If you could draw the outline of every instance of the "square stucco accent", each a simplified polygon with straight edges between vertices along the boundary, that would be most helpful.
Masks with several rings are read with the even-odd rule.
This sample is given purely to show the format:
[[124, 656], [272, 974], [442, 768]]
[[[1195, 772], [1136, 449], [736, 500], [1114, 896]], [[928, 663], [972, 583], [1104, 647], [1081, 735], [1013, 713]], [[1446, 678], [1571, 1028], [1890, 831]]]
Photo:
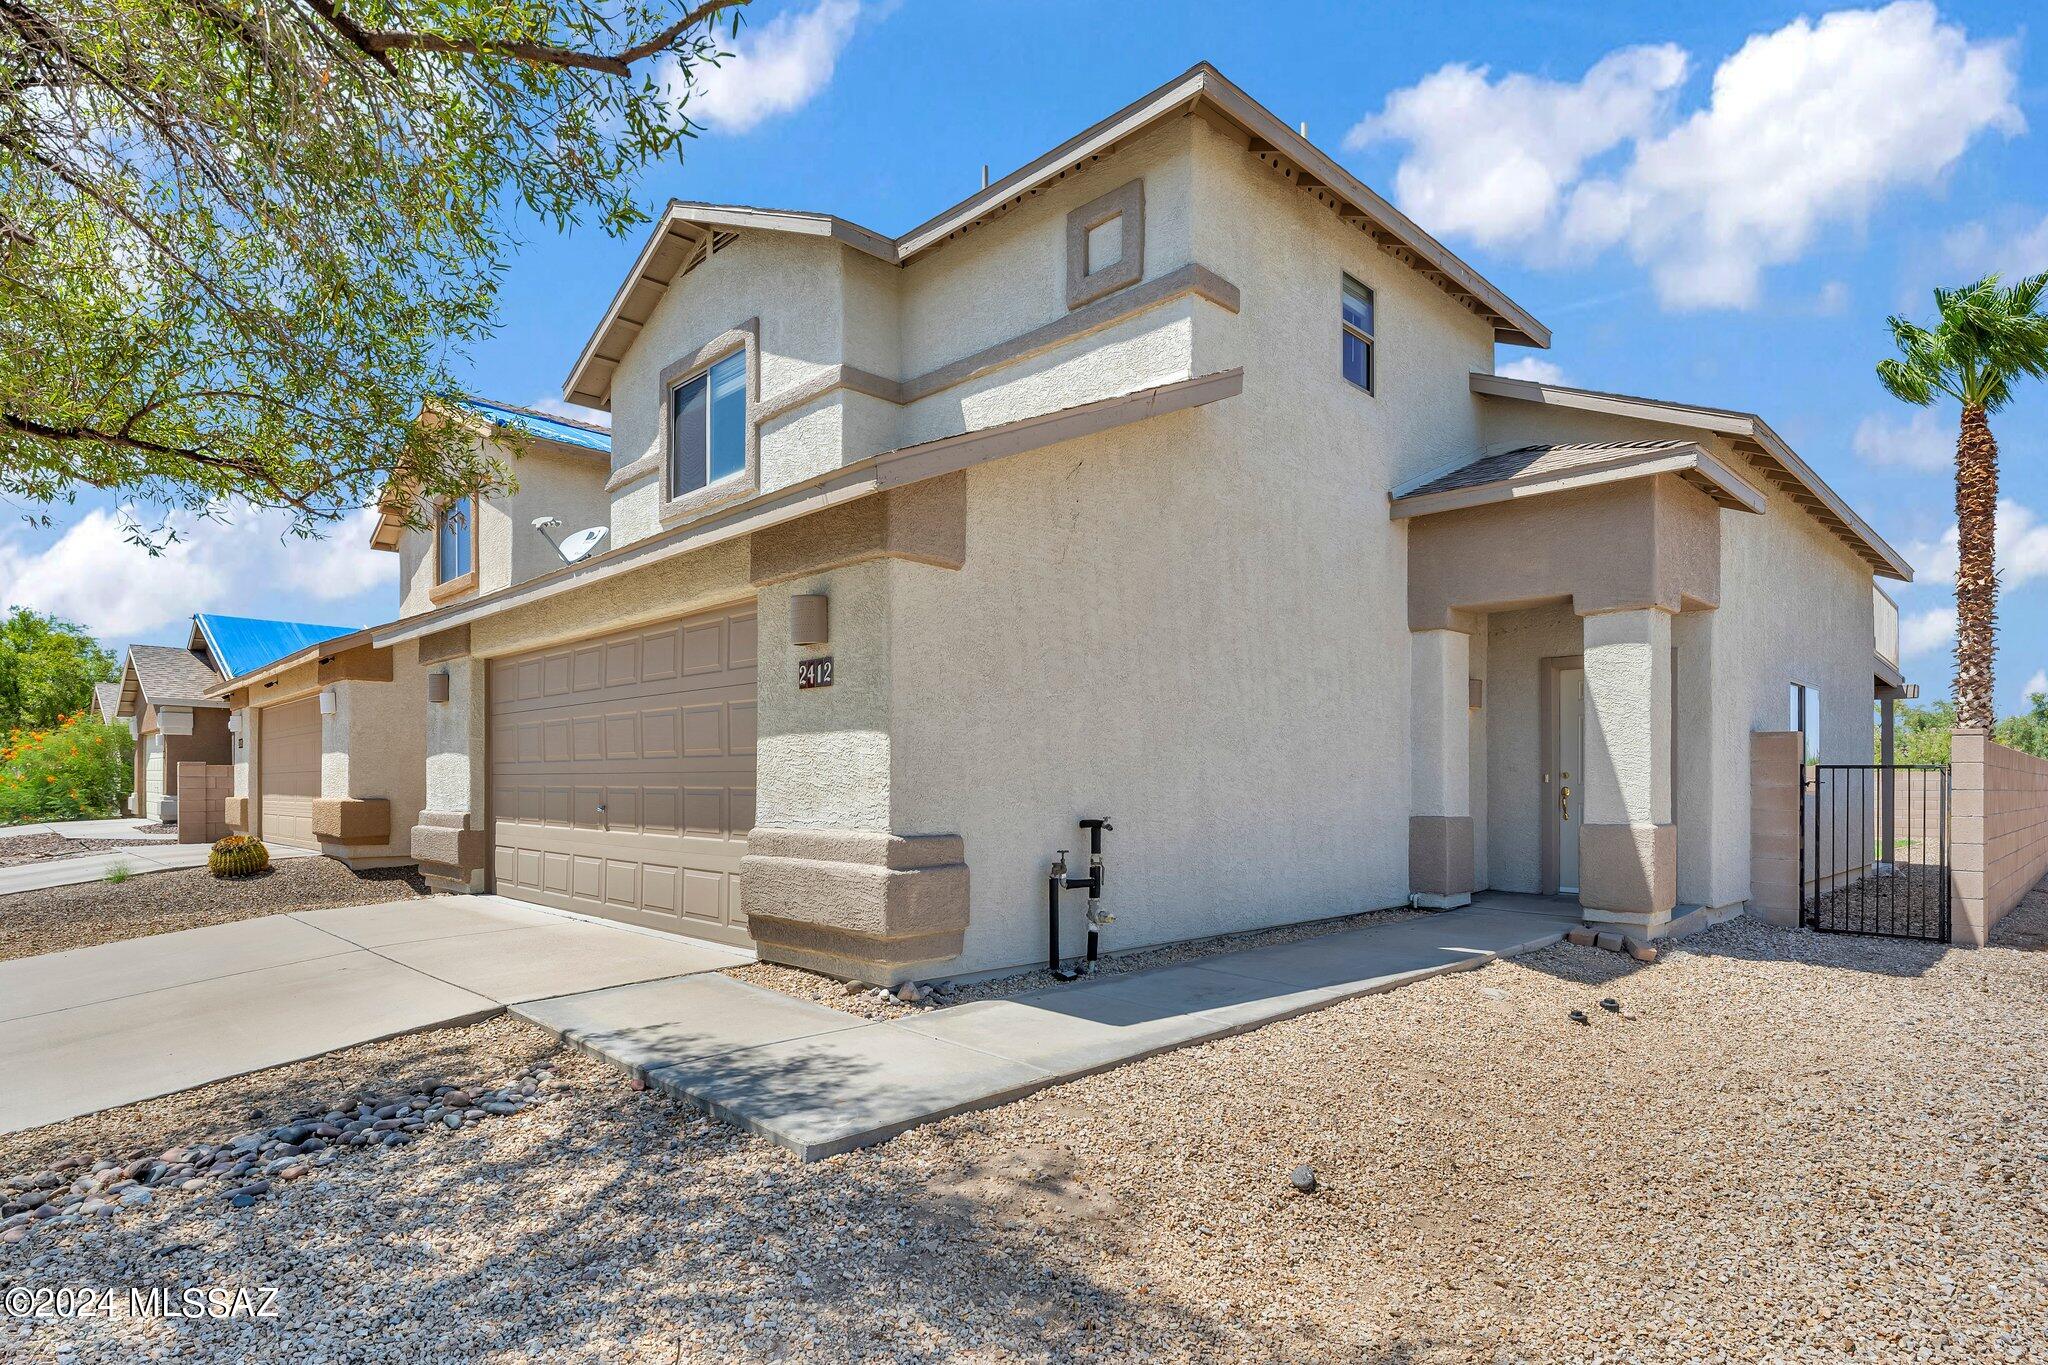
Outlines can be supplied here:
[[748, 853], [742, 860], [742, 885], [749, 929], [761, 958], [855, 979], [892, 984], [913, 975], [917, 966], [949, 960], [960, 953], [968, 917], [969, 874], [959, 836], [900, 836], [873, 832], [757, 828], [749, 834]]
[[229, 796], [224, 802], [224, 820], [228, 827], [235, 832], [244, 833], [248, 832], [248, 811], [249, 799], [245, 796]]
[[315, 837], [324, 842], [357, 845], [387, 843], [390, 835], [390, 801], [384, 798], [316, 798], [312, 804], [312, 830]]
[[[1143, 278], [1144, 203], [1142, 178], [1129, 182], [1068, 213], [1066, 224], [1066, 296], [1068, 310], [1076, 309], [1117, 290], [1133, 285]], [[1118, 260], [1091, 274], [1088, 269], [1088, 236], [1093, 229], [1113, 219], [1121, 219], [1121, 252]]]
[[481, 869], [485, 858], [485, 835], [483, 829], [469, 828], [470, 818], [465, 812], [430, 811], [421, 812], [420, 821], [410, 832], [410, 849], [426, 874], [456, 881]]
[[1669, 824], [1586, 824], [1580, 826], [1581, 889], [1579, 899], [1587, 917], [1654, 927], [1668, 920], [1676, 902], [1676, 826]]
[[957, 570], [964, 564], [966, 553], [966, 472], [960, 471], [862, 499], [756, 532], [751, 538], [751, 582], [757, 587], [798, 579], [872, 559], [899, 558]]
[[1412, 893], [1433, 898], [1468, 896], [1474, 889], [1473, 869], [1474, 865], [1473, 823], [1471, 816], [1420, 815], [1409, 818], [1410, 889]]

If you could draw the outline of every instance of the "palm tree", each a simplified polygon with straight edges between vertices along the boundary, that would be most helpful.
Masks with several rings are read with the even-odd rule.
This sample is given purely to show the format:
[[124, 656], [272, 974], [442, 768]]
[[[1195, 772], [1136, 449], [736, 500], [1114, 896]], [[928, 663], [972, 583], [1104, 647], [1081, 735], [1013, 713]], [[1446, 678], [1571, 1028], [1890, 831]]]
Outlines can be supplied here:
[[2048, 274], [2035, 275], [2004, 288], [1994, 273], [1960, 289], [1934, 291], [1939, 319], [1931, 331], [1894, 315], [1888, 325], [1902, 356], [1879, 361], [1876, 372], [1887, 391], [1904, 402], [1927, 407], [1942, 393], [1961, 403], [1961, 421], [1956, 454], [1956, 506], [1959, 557], [1955, 587], [1958, 625], [1954, 690], [1958, 725], [1989, 730], [1993, 724], [1993, 668], [1996, 600], [1995, 527], [1998, 490], [1997, 449], [1987, 417], [2009, 403], [2016, 379], [2048, 375], [2048, 318], [2039, 309], [2048, 288]]

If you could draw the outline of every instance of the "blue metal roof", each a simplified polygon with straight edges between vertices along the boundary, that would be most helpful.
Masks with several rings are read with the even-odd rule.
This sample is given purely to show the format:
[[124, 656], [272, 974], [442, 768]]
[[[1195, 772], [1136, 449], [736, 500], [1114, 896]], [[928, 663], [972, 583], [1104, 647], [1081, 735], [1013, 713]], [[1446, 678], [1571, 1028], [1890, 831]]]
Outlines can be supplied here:
[[525, 408], [469, 396], [454, 399], [459, 405], [479, 415], [496, 426], [517, 428], [528, 434], [559, 443], [607, 453], [612, 449], [611, 437], [608, 431], [587, 423], [553, 416]]
[[281, 621], [212, 614], [196, 614], [193, 618], [195, 629], [201, 633], [222, 678], [238, 677], [265, 666], [316, 643], [353, 633], [357, 627]]

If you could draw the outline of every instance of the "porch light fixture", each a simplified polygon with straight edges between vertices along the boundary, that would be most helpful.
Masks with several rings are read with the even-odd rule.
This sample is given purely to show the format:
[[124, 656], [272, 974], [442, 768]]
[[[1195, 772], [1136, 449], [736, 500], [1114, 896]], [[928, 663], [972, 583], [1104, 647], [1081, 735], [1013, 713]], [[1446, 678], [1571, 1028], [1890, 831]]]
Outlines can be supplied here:
[[791, 597], [791, 641], [794, 646], [817, 646], [829, 643], [829, 597], [823, 594], [796, 594]]
[[450, 698], [450, 675], [447, 670], [438, 670], [427, 675], [426, 684], [426, 700], [430, 703], [446, 703]]
[[332, 688], [322, 690], [319, 694], [319, 713], [324, 716], [336, 714], [338, 706], [338, 697]]

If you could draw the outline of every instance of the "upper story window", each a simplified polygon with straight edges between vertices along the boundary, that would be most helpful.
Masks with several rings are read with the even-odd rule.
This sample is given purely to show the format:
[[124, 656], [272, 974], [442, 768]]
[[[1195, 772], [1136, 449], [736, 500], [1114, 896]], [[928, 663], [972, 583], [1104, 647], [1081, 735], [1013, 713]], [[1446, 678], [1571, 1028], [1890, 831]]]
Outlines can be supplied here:
[[436, 584], [447, 584], [472, 573], [474, 568], [474, 522], [472, 500], [466, 496], [449, 502], [441, 508], [436, 520]]
[[747, 464], [746, 354], [742, 349], [679, 383], [671, 392], [671, 441], [668, 497], [673, 499], [744, 472]]
[[1343, 279], [1341, 320], [1342, 324], [1341, 368], [1345, 379], [1370, 393], [1374, 390], [1374, 292], [1347, 274]]

